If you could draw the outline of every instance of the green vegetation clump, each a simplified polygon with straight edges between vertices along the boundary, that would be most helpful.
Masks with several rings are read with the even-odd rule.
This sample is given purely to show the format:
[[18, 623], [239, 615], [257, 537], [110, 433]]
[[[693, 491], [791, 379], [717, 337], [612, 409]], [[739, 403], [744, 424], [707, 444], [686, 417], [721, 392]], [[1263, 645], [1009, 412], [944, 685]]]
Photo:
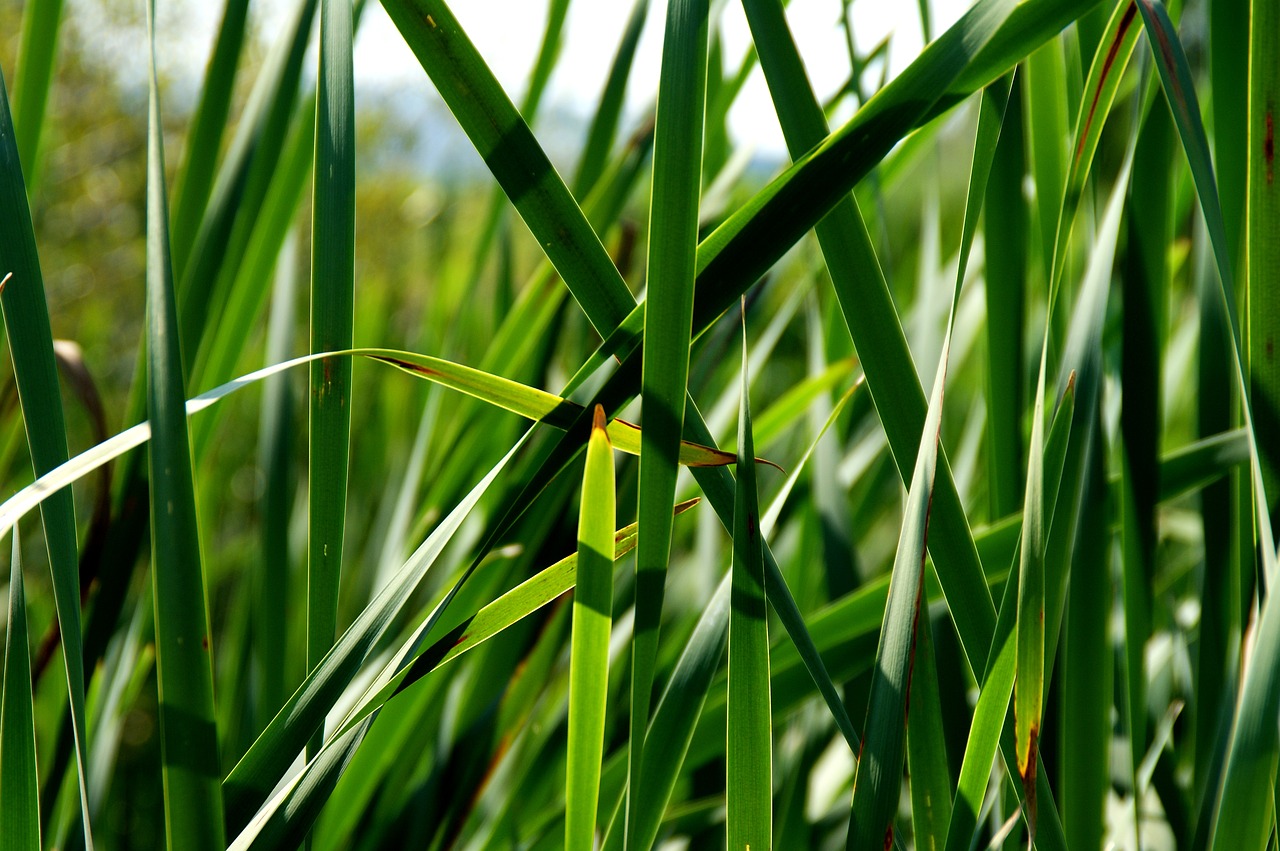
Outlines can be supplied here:
[[[154, 7], [33, 1], [0, 7], [0, 298], [7, 344], [0, 395], [0, 533], [10, 537], [0, 718], [0, 849], [78, 848], [969, 849], [974, 847], [1260, 849], [1274, 844], [1280, 735], [1280, 617], [1274, 520], [1280, 491], [1277, 208], [1272, 117], [1280, 75], [1276, 3], [1142, 0], [980, 0], [946, 29], [919, 3], [926, 48], [891, 77], [888, 42], [862, 53], [848, 32], [850, 79], [825, 104], [814, 94], [780, 0], [742, 0], [753, 45], [735, 57], [722, 34], [727, 7], [704, 0], [636, 1], [606, 68], [570, 69], [560, 58], [571, 3], [550, 0], [536, 58], [521, 92], [505, 92], [445, 0], [383, 0], [381, 5], [425, 71], [414, 93], [466, 143], [421, 167], [440, 122], [411, 120], [404, 96], [357, 88], [352, 50], [364, 0], [290, 0], [268, 33], [248, 0], [225, 0], [201, 85], [189, 93], [166, 69], [190, 35]], [[755, 73], [764, 77], [792, 161], [770, 165], [730, 132], [728, 114]], [[654, 106], [638, 117], [623, 109], [648, 19], [661, 18], [661, 67]], [[546, 94], [554, 73], [598, 74], [600, 95], [582, 128], [567, 127]], [[120, 31], [145, 64], [138, 80], [105, 64], [94, 42]]]

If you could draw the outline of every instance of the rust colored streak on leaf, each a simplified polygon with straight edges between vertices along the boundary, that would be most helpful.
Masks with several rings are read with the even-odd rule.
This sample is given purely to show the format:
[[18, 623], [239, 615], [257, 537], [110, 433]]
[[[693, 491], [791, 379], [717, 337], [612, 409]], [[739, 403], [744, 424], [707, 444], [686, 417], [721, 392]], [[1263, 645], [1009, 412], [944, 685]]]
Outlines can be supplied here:
[[1274, 177], [1274, 124], [1272, 111], [1268, 110], [1265, 119], [1265, 134], [1263, 148], [1264, 157], [1266, 164], [1266, 178], [1268, 184], [1272, 184]]
[[[1161, 59], [1169, 72], [1169, 78], [1173, 87], [1172, 97], [1173, 105], [1184, 118], [1185, 123], [1190, 123], [1189, 106], [1177, 74], [1177, 63], [1168, 32], [1158, 25], [1155, 29], [1155, 34], [1159, 45]], [[1150, 0], [1142, 0], [1149, 10], [1153, 8]]]
[[404, 370], [428, 376], [435, 376], [444, 377], [444, 374], [437, 370], [424, 366], [395, 358], [379, 356], [373, 358], [375, 359]]
[[208, 634], [202, 636], [201, 645], [202, 643], [202, 649], [207, 652], [209, 648], [209, 643]]
[[893, 829], [891, 825], [886, 828], [883, 846], [884, 851], [888, 851], [893, 845]]
[[1038, 723], [1030, 725], [1029, 746], [1027, 765], [1023, 771], [1023, 781], [1027, 812], [1031, 836], [1034, 837], [1037, 818], [1036, 784], [1038, 756]]
[[1076, 153], [1077, 167], [1083, 152], [1085, 140], [1091, 127], [1102, 89], [1108, 78], [1125, 35], [1132, 23], [1137, 11], [1136, 5], [1131, 3], [1126, 10], [1116, 34], [1115, 38], [1109, 48], [1097, 86], [1094, 91], [1088, 114], [1081, 132]]

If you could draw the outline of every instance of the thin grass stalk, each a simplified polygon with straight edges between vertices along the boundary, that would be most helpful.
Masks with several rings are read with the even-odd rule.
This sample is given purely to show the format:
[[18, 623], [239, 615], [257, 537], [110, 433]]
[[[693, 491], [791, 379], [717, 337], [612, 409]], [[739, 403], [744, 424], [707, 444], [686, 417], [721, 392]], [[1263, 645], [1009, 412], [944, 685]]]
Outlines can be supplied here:
[[1276, 340], [1280, 335], [1280, 298], [1274, 285], [1280, 277], [1280, 242], [1276, 237], [1280, 213], [1280, 189], [1276, 181], [1275, 142], [1280, 96], [1280, 12], [1275, 3], [1251, 2], [1250, 25], [1247, 150], [1246, 274], [1247, 330], [1251, 400], [1255, 414], [1264, 484], [1271, 500], [1266, 509], [1275, 519], [1280, 488], [1280, 395], [1280, 362], [1275, 355]]
[[596, 813], [605, 730], [613, 586], [615, 498], [613, 453], [606, 433], [604, 410], [597, 405], [588, 451], [581, 498], [576, 589], [574, 595], [568, 721], [565, 839], [566, 850], [594, 848]]
[[[0, 302], [32, 467], [38, 478], [61, 465], [68, 459], [67, 439], [48, 308], [16, 138], [3, 77], [0, 73], [0, 211], [0, 257], [4, 258], [3, 287]], [[63, 645], [64, 670], [67, 684], [81, 814], [88, 851], [93, 851], [86, 781], [87, 753], [84, 657], [81, 629], [78, 544], [73, 496], [69, 489], [55, 494], [40, 506], [50, 567], [58, 627]]]
[[16, 526], [13, 534], [3, 672], [3, 681], [0, 685], [0, 800], [4, 801], [5, 828], [0, 833], [0, 851], [31, 851], [42, 848], [35, 721], [23, 578], [19, 535]]
[[753, 430], [750, 409], [744, 315], [743, 350], [739, 412], [739, 440], [735, 502], [728, 655], [727, 737], [725, 762], [726, 782], [726, 829], [728, 849], [768, 851], [772, 838], [772, 742], [769, 654], [762, 533], [756, 483]]
[[[349, 348], [352, 342], [354, 314], [355, 150], [354, 90], [352, 56], [352, 10], [349, 0], [323, 0], [321, 11], [321, 43], [319, 58], [313, 210], [310, 351], [321, 352]], [[351, 362], [347, 357], [313, 361], [310, 371], [310, 423], [309, 432], [307, 606], [307, 670], [312, 670], [328, 652], [335, 638], [345, 528], [351, 416]], [[322, 727], [308, 749], [314, 753], [322, 742]]]
[[249, 0], [227, 0], [200, 91], [200, 99], [193, 115], [184, 156], [176, 183], [171, 230], [175, 271], [180, 280], [207, 205], [217, 170], [211, 166], [217, 161], [229, 114], [235, 79], [244, 41]]
[[25, 165], [27, 186], [33, 193], [38, 186], [40, 167], [40, 144], [57, 53], [58, 39], [64, 0], [44, 0], [25, 4], [16, 75], [16, 87], [13, 97], [13, 121], [19, 158]]
[[653, 805], [640, 783], [671, 539], [671, 505], [674, 500], [678, 448], [683, 428], [688, 377], [697, 247], [707, 69], [709, 3], [705, 0], [678, 0], [668, 7], [656, 119], [648, 239], [648, 290], [643, 357], [642, 390], [644, 427], [639, 468], [638, 528], [635, 617], [632, 658], [626, 846], [629, 851], [639, 848], [632, 826], [638, 811]]
[[158, 81], [155, 67], [154, 2], [148, 2], [149, 84], [147, 276], [147, 344], [148, 408], [153, 427], [149, 453], [151, 484], [152, 575], [154, 592], [157, 681], [163, 765], [166, 844], [168, 848], [224, 849], [222, 796], [213, 689], [211, 645], [187, 423], [178, 318], [169, 248], [167, 198]]

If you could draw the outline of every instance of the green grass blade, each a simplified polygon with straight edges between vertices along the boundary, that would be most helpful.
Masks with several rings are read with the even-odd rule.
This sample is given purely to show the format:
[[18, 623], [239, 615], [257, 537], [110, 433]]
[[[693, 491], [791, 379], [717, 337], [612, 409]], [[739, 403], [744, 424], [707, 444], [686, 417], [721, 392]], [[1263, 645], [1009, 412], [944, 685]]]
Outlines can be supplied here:
[[632, 653], [627, 848], [638, 848], [631, 826], [636, 812], [650, 807], [647, 788], [640, 783], [671, 539], [671, 506], [674, 496], [687, 389], [698, 228], [704, 110], [706, 93], [709, 9], [707, 0], [676, 0], [668, 8], [656, 118], [648, 239], [648, 291], [642, 373], [643, 429], [639, 476], [635, 619]]
[[769, 849], [772, 836], [772, 740], [770, 708], [769, 654], [763, 549], [754, 460], [754, 444], [749, 399], [744, 326], [744, 338], [739, 421], [739, 448], [731, 588], [731, 605], [728, 646], [728, 706], [726, 762], [726, 815], [727, 847], [731, 849]]
[[[323, 0], [321, 8], [321, 37], [319, 57], [312, 237], [311, 325], [310, 350], [317, 353], [351, 347], [354, 317], [355, 152], [354, 90], [352, 56], [352, 9], [349, 0]], [[327, 653], [335, 637], [346, 516], [351, 414], [351, 361], [347, 358], [332, 358], [311, 363], [310, 377], [308, 557], [307, 568], [307, 669], [313, 669]]]
[[1062, 740], [1069, 745], [1061, 751], [1061, 777], [1058, 794], [1068, 848], [1102, 847], [1104, 840], [1106, 796], [1110, 783], [1109, 747], [1111, 742], [1112, 670], [1113, 651], [1107, 634], [1113, 596], [1109, 566], [1110, 539], [1105, 488], [1105, 459], [1098, 442], [1091, 450], [1081, 518], [1073, 559], [1070, 598], [1065, 631], [1062, 666]]
[[25, 165], [28, 185], [33, 188], [38, 184], [40, 157], [40, 143], [57, 52], [58, 38], [63, 6], [62, 0], [49, 0], [45, 2], [30, 2], [25, 4], [18, 66], [16, 70], [16, 87], [13, 97], [13, 121], [19, 158]]
[[175, 266], [181, 313], [180, 319], [186, 363], [194, 364], [201, 350], [215, 303], [219, 278], [225, 268], [237, 268], [247, 236], [247, 223], [259, 210], [277, 164], [295, 104], [317, 0], [299, 0], [296, 11], [266, 59], [213, 184], [210, 196], [185, 262]]
[[13, 537], [3, 673], [3, 683], [0, 687], [0, 798], [4, 803], [4, 830], [0, 832], [0, 848], [4, 851], [38, 851], [41, 847], [41, 834], [35, 722], [23, 576], [21, 564], [19, 535], [15, 527]]
[[[424, 541], [343, 634], [295, 692], [223, 782], [229, 823], [234, 829], [247, 825], [309, 738], [319, 730], [328, 711], [409, 600], [418, 585], [475, 506], [524, 441], [520, 442], [492, 468]], [[428, 632], [438, 615], [434, 615], [419, 633]], [[348, 728], [329, 740], [329, 744], [349, 734]], [[416, 647], [416, 636], [409, 648]]]
[[912, 710], [907, 717], [907, 742], [912, 812], [914, 847], [920, 851], [942, 851], [952, 811], [951, 786], [942, 720], [944, 712], [940, 693], [931, 624], [927, 608], [922, 606], [918, 629], [909, 703]]
[[[634, 823], [627, 825], [638, 848], [652, 848], [678, 778], [715, 673], [724, 655], [728, 635], [731, 600], [731, 575], [726, 575], [705, 607], [680, 657], [656, 708], [646, 739], [662, 745], [646, 749], [641, 783], [646, 792], [644, 799], [647, 805], [636, 810]], [[623, 848], [621, 816], [615, 818], [602, 846], [605, 850]]]
[[[1280, 443], [1276, 436], [1280, 425], [1280, 366], [1274, 358], [1274, 342], [1280, 334], [1280, 301], [1272, 287], [1280, 275], [1280, 242], [1275, 235], [1280, 218], [1280, 190], [1276, 189], [1275, 130], [1280, 91], [1280, 12], [1274, 3], [1251, 2], [1247, 172], [1246, 256], [1250, 390], [1260, 444], [1263, 480], [1271, 499], [1265, 509], [1276, 517], [1276, 495], [1280, 493]], [[1229, 252], [1235, 246], [1228, 240], [1225, 247]]]
[[1014, 633], [1016, 614], [1017, 582], [1016, 573], [1011, 571], [1005, 586], [991, 655], [987, 662], [965, 749], [960, 776], [944, 847], [949, 851], [965, 851], [973, 847], [981, 807], [989, 781], [1013, 689], [1016, 670], [1016, 640]]
[[158, 84], [154, 55], [154, 4], [148, 3], [150, 58], [150, 115], [148, 140], [147, 345], [148, 404], [153, 430], [149, 451], [151, 487], [152, 572], [154, 593], [157, 681], [162, 743], [166, 839], [169, 848], [220, 849], [224, 847], [221, 787], [212, 677], [212, 655], [188, 435], [180, 342], [167, 228], [168, 217]]
[[905, 752], [907, 702], [916, 643], [915, 630], [922, 597], [926, 542], [937, 462], [949, 336], [945, 340], [909, 492], [896, 553], [871, 688], [863, 746], [855, 776], [847, 848], [856, 849], [887, 846], [893, 833], [893, 817], [897, 810]]
[[[1019, 509], [1024, 465], [1022, 419], [1026, 380], [1023, 355], [1026, 300], [1028, 209], [1023, 193], [1023, 179], [1026, 167], [1022, 132], [1001, 133], [984, 204], [986, 244], [1000, 247], [985, 254], [986, 334], [988, 356], [987, 401], [988, 488], [992, 517], [1001, 517]], [[1015, 80], [1009, 103], [1007, 123], [1012, 129], [1023, 126], [1021, 83]]]
[[[3, 78], [0, 74], [0, 210], [0, 257], [4, 258], [5, 285], [0, 300], [32, 466], [39, 477], [68, 461], [67, 439], [48, 308], [14, 130]], [[92, 851], [86, 779], [87, 752], [83, 656], [76, 521], [72, 493], [68, 490], [51, 497], [41, 508], [59, 630], [64, 648], [63, 658], [69, 697], [81, 806], [87, 848]]]
[[574, 597], [568, 725], [565, 848], [593, 848], [605, 726], [613, 584], [615, 504], [614, 461], [607, 435], [603, 408], [597, 406], [584, 474], [579, 525], [577, 583]]
[[585, 198], [603, 174], [616, 134], [624, 103], [624, 97], [640, 37], [648, 11], [649, 0], [635, 0], [621, 40], [611, 66], [578, 163], [572, 185], [575, 196]]
[[175, 269], [183, 270], [210, 197], [216, 172], [212, 165], [217, 162], [230, 110], [236, 73], [245, 37], [249, 0], [227, 0], [218, 32], [206, 70], [198, 104], [192, 118], [183, 160], [175, 187], [175, 198], [170, 229]]

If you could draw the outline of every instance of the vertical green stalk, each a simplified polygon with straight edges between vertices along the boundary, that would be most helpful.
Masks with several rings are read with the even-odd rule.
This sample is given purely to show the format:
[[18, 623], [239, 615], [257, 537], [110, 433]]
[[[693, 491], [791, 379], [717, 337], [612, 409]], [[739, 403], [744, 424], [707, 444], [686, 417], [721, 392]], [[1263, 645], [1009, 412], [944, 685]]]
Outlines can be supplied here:
[[[4, 266], [0, 273], [7, 280], [0, 301], [32, 464], [36, 476], [45, 474], [69, 459], [65, 424], [48, 309], [16, 137], [3, 78], [0, 73], [0, 261]], [[59, 632], [62, 639], [83, 820], [88, 851], [92, 848], [86, 780], [87, 742], [86, 738], [83, 649], [81, 629], [78, 544], [72, 490], [64, 489], [41, 503], [41, 514], [52, 577]]]
[[0, 686], [0, 799], [3, 803], [4, 828], [0, 832], [0, 851], [37, 851], [42, 847], [39, 802], [39, 786], [31, 673], [23, 579], [18, 528], [13, 529], [12, 555], [8, 594], [9, 600], [2, 682]]
[[574, 593], [568, 721], [565, 851], [593, 848], [606, 716], [613, 582], [615, 505], [616, 501], [613, 454], [605, 426], [604, 409], [597, 404], [587, 454], [580, 508], [576, 589]]
[[42, 133], [53, 69], [56, 60], [58, 33], [64, 0], [30, 0], [25, 4], [22, 35], [14, 96], [14, 123], [17, 135], [17, 146], [21, 162], [25, 164], [28, 187], [33, 189], [38, 182], [39, 162], [39, 144]]
[[709, 5], [707, 0], [677, 0], [669, 5], [657, 106], [649, 228], [648, 287], [642, 374], [643, 433], [639, 467], [638, 538], [636, 576], [635, 634], [633, 642], [627, 848], [635, 847], [631, 824], [638, 797], [644, 795], [640, 779], [670, 546], [678, 451], [683, 425], [691, 339], [707, 62]]
[[[313, 206], [310, 351], [315, 352], [349, 349], [353, 340], [355, 190], [354, 94], [352, 52], [352, 11], [350, 0], [324, 0], [321, 7], [321, 31], [317, 96]], [[309, 535], [307, 588], [307, 668], [312, 670], [329, 649], [335, 634], [345, 521], [351, 413], [350, 400], [351, 359], [339, 356], [314, 362], [310, 369], [309, 476]], [[323, 739], [323, 726], [312, 740], [313, 753]]]
[[1015, 79], [1008, 108], [1007, 124], [1011, 132], [1001, 133], [987, 191], [984, 226], [988, 244], [1000, 248], [986, 253], [986, 334], [988, 357], [986, 393], [987, 405], [988, 499], [993, 520], [1018, 510], [1022, 491], [1023, 449], [1022, 421], [1025, 386], [1023, 355], [1026, 293], [1027, 235], [1027, 205], [1022, 194], [1025, 168], [1021, 82]]
[[1277, 229], [1280, 224], [1280, 185], [1277, 181], [1276, 146], [1276, 126], [1280, 121], [1280, 10], [1275, 2], [1253, 0], [1251, 7], [1247, 149], [1246, 276], [1250, 389], [1257, 430], [1264, 485], [1270, 501], [1266, 508], [1274, 519], [1280, 488], [1280, 358], [1275, 350], [1280, 339], [1280, 293], [1275, 286], [1280, 277], [1280, 240]]
[[772, 837], [772, 745], [769, 655], [763, 543], [757, 489], [744, 326], [743, 355], [739, 409], [739, 445], [737, 455], [728, 657], [726, 775], [726, 821], [728, 850], [768, 851]]
[[248, 0], [227, 0], [218, 33], [205, 75], [198, 106], [194, 112], [183, 162], [176, 188], [171, 231], [175, 270], [181, 276], [207, 206], [217, 170], [213, 167], [217, 160], [227, 122], [246, 27]]
[[151, 497], [152, 570], [154, 594], [157, 678], [163, 764], [166, 837], [168, 848], [223, 849], [221, 777], [214, 707], [211, 646], [186, 415], [182, 359], [168, 235], [168, 217], [159, 94], [154, 57], [154, 0], [148, 4], [148, 34], [150, 46], [150, 112], [148, 145], [147, 284], [147, 397], [152, 436], [149, 446]]

